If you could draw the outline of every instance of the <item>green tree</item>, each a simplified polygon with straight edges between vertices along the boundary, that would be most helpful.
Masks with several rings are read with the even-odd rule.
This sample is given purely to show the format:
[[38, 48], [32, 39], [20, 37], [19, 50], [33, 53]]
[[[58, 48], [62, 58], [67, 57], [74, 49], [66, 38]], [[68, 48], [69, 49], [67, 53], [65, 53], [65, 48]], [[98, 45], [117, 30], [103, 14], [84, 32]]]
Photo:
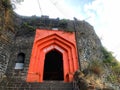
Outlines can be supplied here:
[[101, 48], [103, 55], [103, 59], [104, 57], [103, 62], [105, 63], [109, 63], [109, 64], [116, 60], [114, 56], [113, 57], [112, 52], [107, 51], [103, 46], [102, 49]]

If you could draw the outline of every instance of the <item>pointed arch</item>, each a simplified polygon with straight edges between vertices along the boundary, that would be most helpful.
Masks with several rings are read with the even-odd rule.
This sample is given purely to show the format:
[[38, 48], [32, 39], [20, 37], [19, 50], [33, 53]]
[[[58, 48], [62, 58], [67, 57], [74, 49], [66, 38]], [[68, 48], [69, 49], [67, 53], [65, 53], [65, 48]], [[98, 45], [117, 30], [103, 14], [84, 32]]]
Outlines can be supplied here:
[[19, 53], [18, 53], [16, 62], [15, 66], [15, 70], [22, 70], [24, 67], [25, 55], [25, 54], [21, 52]]
[[71, 34], [60, 31], [56, 31], [40, 30], [36, 30], [36, 34], [33, 46], [30, 62], [29, 69], [27, 77], [27, 81], [30, 82], [41, 82], [43, 81], [43, 77], [44, 67], [45, 57], [48, 52], [52, 50], [56, 50], [62, 54], [63, 58], [63, 64], [64, 80], [65, 82], [69, 82], [72, 81], [73, 77], [74, 76], [69, 74], [72, 73], [72, 74], [77, 70], [79, 66], [78, 66], [76, 46], [75, 38], [74, 33]]
[[63, 73], [63, 54], [57, 50], [55, 49], [54, 49], [50, 50], [50, 51], [46, 53], [44, 63], [43, 78], [43, 80], [64, 80], [63, 77], [64, 76]]

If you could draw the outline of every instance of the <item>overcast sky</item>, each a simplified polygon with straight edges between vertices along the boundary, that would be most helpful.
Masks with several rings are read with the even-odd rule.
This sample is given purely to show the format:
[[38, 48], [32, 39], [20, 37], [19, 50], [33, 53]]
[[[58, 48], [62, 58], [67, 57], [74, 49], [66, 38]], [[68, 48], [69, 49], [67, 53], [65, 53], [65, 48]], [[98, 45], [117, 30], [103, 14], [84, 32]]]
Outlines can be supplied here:
[[120, 39], [119, 41], [120, 35], [119, 36], [120, 32], [119, 22], [120, 18], [120, 9], [119, 11], [120, 5], [119, 6], [120, 0], [23, 0], [25, 1], [18, 5], [17, 4], [17, 9], [16, 7], [15, 12], [21, 15], [30, 16], [34, 15], [38, 16], [45, 15], [49, 15], [50, 18], [55, 18], [60, 17], [61, 19], [64, 18], [69, 19], [73, 19], [73, 17], [75, 17], [80, 20], [84, 20], [89, 22], [92, 26], [93, 25], [96, 32], [100, 39], [101, 39], [103, 46], [107, 48], [108, 50], [113, 52], [115, 57], [120, 61]]

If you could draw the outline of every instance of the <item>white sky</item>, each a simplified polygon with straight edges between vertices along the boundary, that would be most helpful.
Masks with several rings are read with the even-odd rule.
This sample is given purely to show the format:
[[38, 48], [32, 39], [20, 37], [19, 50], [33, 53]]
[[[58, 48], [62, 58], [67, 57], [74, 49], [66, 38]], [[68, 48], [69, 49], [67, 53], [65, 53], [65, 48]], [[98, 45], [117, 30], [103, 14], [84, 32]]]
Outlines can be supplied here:
[[[73, 17], [75, 17], [80, 20], [84, 20], [88, 21], [91, 25], [93, 25], [97, 34], [101, 40], [104, 47], [106, 47], [108, 50], [113, 52], [115, 57], [120, 61], [120, 39], [119, 41], [120, 35], [120, 29], [119, 25], [120, 19], [120, 9], [119, 11], [120, 5], [120, 0], [39, 0], [40, 4], [41, 10], [40, 10], [38, 2], [38, 0], [23, 0], [25, 1], [20, 4], [21, 5], [17, 5], [17, 7], [14, 11], [21, 15], [30, 16], [34, 15], [38, 16], [45, 15], [49, 15], [50, 18], [57, 18], [57, 17], [69, 19], [73, 19]], [[84, 3], [81, 5], [80, 1]]]

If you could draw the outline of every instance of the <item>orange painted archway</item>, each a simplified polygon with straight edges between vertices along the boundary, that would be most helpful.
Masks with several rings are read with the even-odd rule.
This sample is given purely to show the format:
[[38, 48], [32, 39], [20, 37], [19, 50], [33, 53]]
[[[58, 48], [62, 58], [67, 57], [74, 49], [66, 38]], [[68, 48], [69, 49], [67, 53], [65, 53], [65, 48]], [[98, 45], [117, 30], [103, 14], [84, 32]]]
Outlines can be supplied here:
[[45, 61], [45, 55], [52, 50], [56, 50], [62, 54], [63, 58], [63, 70], [64, 76], [63, 74], [64, 80], [64, 82], [70, 82], [72, 81], [74, 72], [79, 68], [78, 61], [76, 45], [75, 37], [75, 33], [70, 33], [62, 31], [45, 30], [37, 29], [36, 32], [34, 43], [33, 45], [31, 57], [29, 67], [27, 78], [27, 82], [43, 82], [44, 65]]

